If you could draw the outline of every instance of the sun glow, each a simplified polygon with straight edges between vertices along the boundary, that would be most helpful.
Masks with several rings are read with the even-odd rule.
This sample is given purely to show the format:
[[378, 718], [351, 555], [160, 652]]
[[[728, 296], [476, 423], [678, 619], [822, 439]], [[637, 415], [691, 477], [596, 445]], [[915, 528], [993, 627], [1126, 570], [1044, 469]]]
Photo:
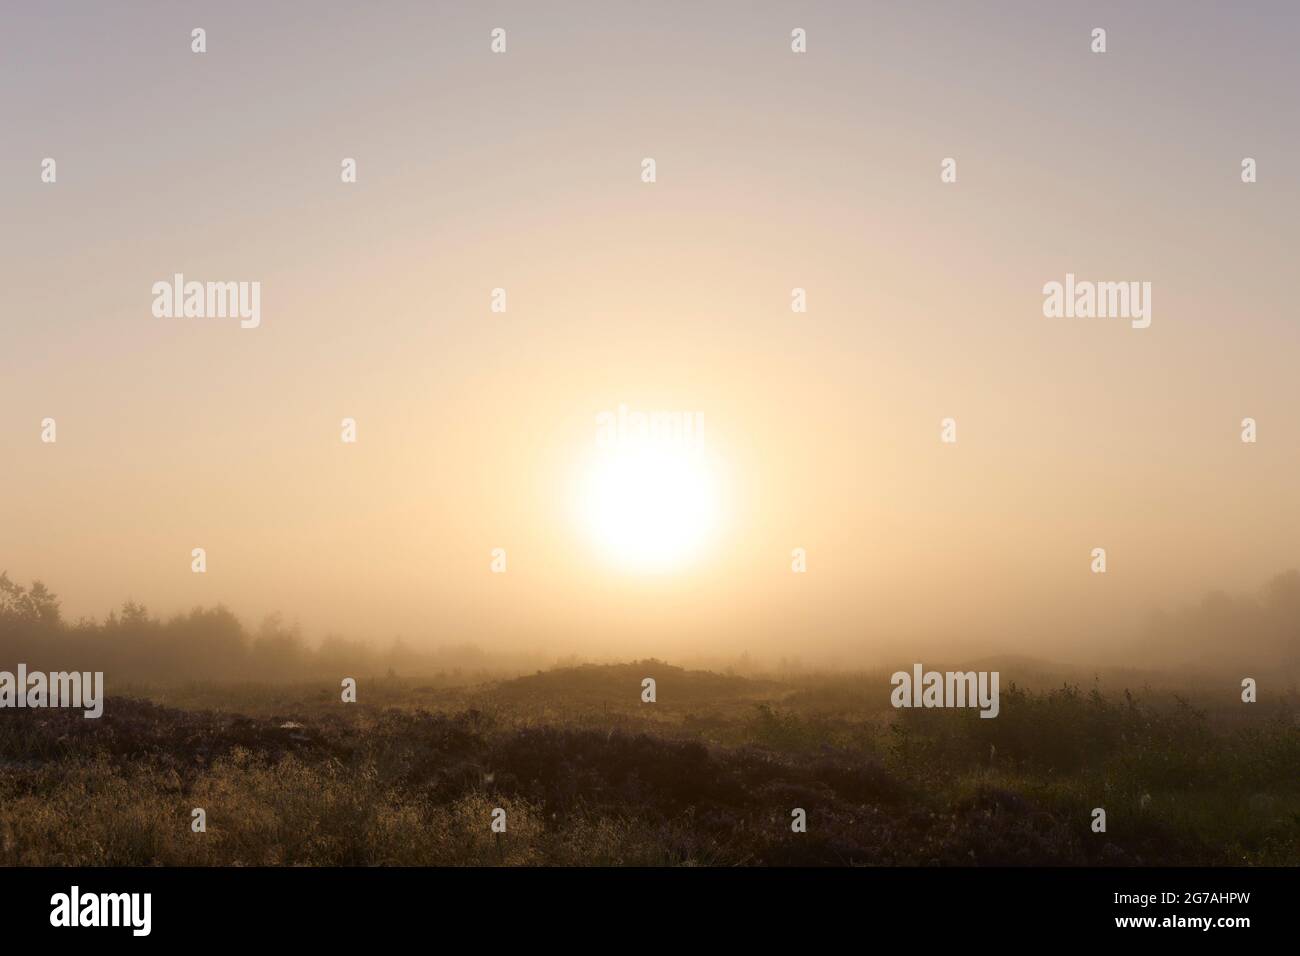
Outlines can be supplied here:
[[628, 571], [661, 573], [680, 569], [696, 560], [718, 527], [720, 516], [718, 469], [701, 448], [649, 442], [599, 450], [585, 471], [580, 492], [580, 516], [592, 540], [610, 563]]

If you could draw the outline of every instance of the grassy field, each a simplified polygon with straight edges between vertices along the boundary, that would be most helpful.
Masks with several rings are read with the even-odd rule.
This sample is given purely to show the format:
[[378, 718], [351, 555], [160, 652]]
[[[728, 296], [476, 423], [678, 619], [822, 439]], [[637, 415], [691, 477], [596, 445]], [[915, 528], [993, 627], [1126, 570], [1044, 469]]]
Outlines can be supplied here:
[[[98, 721], [67, 711], [7, 711], [0, 720], [0, 863], [10, 865], [1300, 865], [1300, 702], [1294, 689], [1265, 703], [1241, 704], [1233, 687], [1125, 690], [1119, 683], [1022, 689], [1004, 672], [1000, 717], [984, 721], [973, 711], [891, 709], [887, 675], [793, 676], [762, 680], [646, 663], [565, 668], [461, 687], [454, 678], [361, 680], [357, 704], [341, 703], [337, 684], [119, 687]], [[640, 702], [641, 679], [657, 679], [657, 702]], [[1107, 832], [1090, 829], [1094, 807], [1107, 810]], [[807, 833], [791, 832], [792, 809], [807, 813]], [[506, 833], [491, 832], [493, 809], [506, 810]], [[191, 810], [206, 811], [207, 831], [191, 831]]]

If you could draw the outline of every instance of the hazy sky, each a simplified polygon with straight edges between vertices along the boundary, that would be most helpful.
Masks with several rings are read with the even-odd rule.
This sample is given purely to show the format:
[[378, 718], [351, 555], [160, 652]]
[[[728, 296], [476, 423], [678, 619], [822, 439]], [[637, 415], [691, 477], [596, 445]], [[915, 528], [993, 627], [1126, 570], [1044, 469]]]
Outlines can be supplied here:
[[[278, 608], [307, 631], [613, 656], [739, 651], [863, 657], [903, 639], [1071, 656], [1133, 624], [1144, 610], [1196, 599], [1207, 589], [1249, 590], [1300, 560], [1300, 321], [1295, 306], [1300, 6], [1293, 3], [310, 3], [41, 3], [0, 13], [0, 570], [54, 587], [68, 616], [101, 616], [130, 595], [162, 613], [222, 602], [250, 621]], [[703, 554], [662, 574], [634, 573], [603, 560], [573, 512], [601, 412], [619, 407], [701, 413], [722, 502]], [[261, 327], [226, 319], [154, 318], [150, 286], [179, 272], [191, 280], [261, 282]], [[1070, 272], [1085, 280], [1151, 282], [1153, 321], [1043, 317], [1043, 285]], [[1107, 548], [1107, 574], [1089, 572], [1092, 548]], [[208, 573], [191, 573], [191, 548], [207, 549]], [[1241, 182], [1242, 157], [1258, 160], [1258, 183]], [[357, 159], [358, 182], [340, 182], [342, 158]], [[1090, 52], [1092, 28], [1107, 29], [1107, 53]], [[507, 30], [507, 53], [489, 51], [492, 28]], [[790, 52], [793, 28], [807, 29], [807, 54]], [[807, 549], [808, 573], [790, 572], [794, 547]], [[940, 183], [943, 158], [957, 159], [957, 183]], [[943, 418], [957, 419], [957, 443], [939, 441]], [[357, 443], [340, 441], [342, 418], [357, 419]], [[1258, 420], [1258, 442], [1239, 440], [1245, 416]], [[808, 312], [791, 312], [792, 288], [807, 289]], [[191, 53], [192, 28], [207, 30], [207, 53]], [[504, 315], [488, 309], [495, 287], [509, 293]], [[657, 182], [641, 182], [642, 158], [657, 160]], [[57, 183], [41, 182], [43, 158], [57, 160]], [[57, 443], [41, 442], [43, 418], [57, 420]], [[495, 547], [508, 553], [507, 573], [490, 572]]]

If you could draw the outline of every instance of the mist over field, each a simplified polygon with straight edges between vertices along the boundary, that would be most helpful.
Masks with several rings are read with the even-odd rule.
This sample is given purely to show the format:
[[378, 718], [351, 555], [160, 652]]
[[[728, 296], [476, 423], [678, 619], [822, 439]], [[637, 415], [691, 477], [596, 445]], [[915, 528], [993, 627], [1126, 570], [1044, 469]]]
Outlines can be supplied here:
[[[51, 592], [0, 576], [0, 660], [44, 669], [103, 668], [107, 696], [91, 715], [63, 708], [9, 710], [0, 721], [0, 865], [709, 865], [1039, 866], [1296, 865], [1300, 862], [1300, 704], [1295, 663], [1300, 576], [1288, 572], [1249, 597], [1215, 596], [1150, 622], [1144, 643], [1087, 668], [1005, 653], [961, 664], [1002, 678], [987, 713], [972, 707], [900, 708], [890, 684], [913, 667], [911, 657], [813, 668], [796, 659], [547, 661], [460, 644], [424, 649], [383, 641], [307, 640], [277, 617], [249, 629], [226, 609], [199, 609], [161, 621], [133, 602], [99, 622], [63, 622]], [[13, 677], [0, 670], [0, 700], [13, 704]], [[928, 667], [954, 665], [938, 648]]]
[[[0, 573], [0, 665], [20, 661], [49, 669], [104, 670], [115, 683], [244, 680], [287, 682], [327, 677], [397, 675], [407, 677], [454, 676], [457, 681], [505, 676], [578, 663], [620, 663], [616, 641], [607, 653], [582, 654], [562, 644], [550, 647], [521, 635], [512, 641], [478, 642], [471, 634], [413, 639], [400, 637], [309, 635], [282, 613], [271, 614], [252, 626], [222, 604], [161, 617], [132, 599], [100, 619], [65, 620], [59, 596], [41, 582], [21, 584]], [[1171, 610], [1154, 610], [1141, 621], [1098, 631], [1097, 638], [1053, 656], [1031, 642], [984, 648], [979, 661], [996, 669], [999, 663], [1019, 665], [1023, 679], [1131, 671], [1133, 678], [1168, 680], [1217, 676], [1234, 683], [1233, 675], [1262, 674], [1293, 689], [1300, 672], [1300, 572], [1290, 571], [1277, 575], [1253, 593], [1232, 596], [1219, 591]], [[745, 674], [870, 671], [922, 662], [957, 665], [975, 660], [968, 642], [877, 640], [836, 656], [814, 632], [790, 648], [744, 650], [728, 657], [701, 648], [671, 656], [647, 644], [629, 658], [658, 658], [693, 667]]]

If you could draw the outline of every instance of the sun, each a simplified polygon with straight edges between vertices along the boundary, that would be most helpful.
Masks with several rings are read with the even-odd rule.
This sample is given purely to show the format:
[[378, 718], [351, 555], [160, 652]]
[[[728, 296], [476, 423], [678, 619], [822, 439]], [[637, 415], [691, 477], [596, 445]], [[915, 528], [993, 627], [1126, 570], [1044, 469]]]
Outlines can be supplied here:
[[589, 536], [607, 561], [620, 569], [648, 573], [662, 573], [682, 569], [695, 562], [717, 530], [721, 514], [718, 469], [710, 457], [699, 447], [650, 442], [598, 450], [585, 469], [579, 489], [579, 514]]

